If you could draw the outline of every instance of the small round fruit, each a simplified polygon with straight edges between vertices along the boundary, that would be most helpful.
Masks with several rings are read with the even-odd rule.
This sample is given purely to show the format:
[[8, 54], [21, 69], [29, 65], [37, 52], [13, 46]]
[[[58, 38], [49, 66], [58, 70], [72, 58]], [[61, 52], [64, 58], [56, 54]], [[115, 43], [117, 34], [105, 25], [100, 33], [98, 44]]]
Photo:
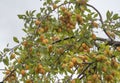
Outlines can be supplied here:
[[10, 80], [15, 80], [17, 78], [14, 76], [9, 77], [12, 79]]
[[36, 24], [37, 26], [41, 24], [42, 23], [38, 20], [36, 20], [35, 22], [35, 26]]
[[67, 64], [63, 63], [62, 66], [62, 68], [64, 68], [68, 65]]
[[71, 68], [75, 65], [74, 64], [73, 62], [69, 62], [69, 68]]
[[25, 65], [25, 69], [28, 70], [29, 69], [29, 65]]
[[93, 21], [92, 24], [92, 26], [98, 28], [98, 24], [97, 23]]
[[40, 41], [43, 41], [45, 39], [44, 36], [45, 35], [40, 35]]
[[95, 80], [98, 78], [97, 74], [93, 74], [95, 75], [92, 75], [92, 79]]
[[115, 48], [118, 49], [116, 50], [120, 52], [120, 47]]
[[82, 5], [86, 5], [86, 0], [77, 0], [77, 3]]
[[31, 83], [33, 82], [29, 79], [27, 79], [25, 83]]
[[112, 80], [113, 80], [113, 76], [111, 75], [106, 75], [105, 78], [105, 80], [109, 81], [108, 82]]
[[29, 42], [25, 41], [21, 44], [25, 47], [29, 44], [27, 43]]
[[87, 44], [86, 46], [86, 43], [82, 43], [82, 47], [85, 48], [86, 48]]
[[49, 52], [51, 52], [53, 47], [54, 46], [50, 45], [48, 47]]
[[102, 67], [102, 71], [104, 72], [108, 72], [107, 71], [106, 67]]
[[92, 37], [93, 38], [91, 39], [96, 40], [96, 36], [93, 32]]
[[77, 59], [78, 58], [74, 57], [73, 56], [72, 61], [75, 65], [77, 63]]
[[43, 68], [44, 67], [40, 64], [39, 63], [38, 68], [39, 70]]
[[61, 54], [65, 51], [64, 50], [63, 48], [59, 48], [58, 50], [57, 48], [57, 53], [60, 54]]
[[22, 62], [20, 58], [17, 59], [18, 63], [21, 63]]
[[76, 83], [74, 79], [70, 81], [72, 82], [70, 83]]
[[60, 7], [61, 10], [64, 11], [67, 9], [64, 7]]
[[13, 52], [10, 57], [12, 59], [16, 58], [15, 57], [15, 54]]
[[42, 42], [43, 44], [47, 44], [48, 43], [48, 39], [44, 39]]
[[45, 31], [44, 28], [39, 28], [37, 31], [39, 34], [44, 32]]
[[44, 69], [40, 69], [40, 71], [38, 71], [42, 74], [45, 74], [45, 70]]
[[5, 73], [6, 75], [10, 74], [10, 71], [8, 69]]
[[92, 81], [87, 81], [87, 83], [92, 83]]
[[23, 75], [24, 77], [26, 73], [25, 70], [21, 70], [22, 77]]
[[55, 4], [53, 4], [53, 9], [56, 9], [57, 7], [57, 5]]

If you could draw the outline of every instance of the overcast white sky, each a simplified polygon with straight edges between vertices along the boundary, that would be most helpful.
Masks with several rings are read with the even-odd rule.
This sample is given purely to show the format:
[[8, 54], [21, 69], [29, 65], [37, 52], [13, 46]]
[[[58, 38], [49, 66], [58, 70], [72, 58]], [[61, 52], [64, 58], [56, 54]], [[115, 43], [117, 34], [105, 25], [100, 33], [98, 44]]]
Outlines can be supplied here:
[[[33, 9], [39, 10], [39, 9], [41, 5], [41, 4], [40, 0], [0, 0], [0, 50], [1, 50], [5, 47], [6, 47], [7, 42], [8, 44], [9, 42], [11, 47], [15, 45], [15, 44], [12, 39], [14, 35], [15, 36], [19, 38], [21, 38], [24, 34], [22, 30], [21, 30], [23, 27], [23, 21], [18, 19], [17, 15], [20, 14], [26, 13], [24, 12], [27, 10], [35, 10]], [[92, 0], [88, 1], [94, 6], [101, 12], [104, 17], [105, 17], [105, 14], [107, 10], [110, 10], [120, 14], [120, 0]], [[2, 80], [3, 76], [1, 72], [3, 71], [0, 71], [0, 81]], [[4, 69], [3, 64], [0, 64], [0, 69]]]

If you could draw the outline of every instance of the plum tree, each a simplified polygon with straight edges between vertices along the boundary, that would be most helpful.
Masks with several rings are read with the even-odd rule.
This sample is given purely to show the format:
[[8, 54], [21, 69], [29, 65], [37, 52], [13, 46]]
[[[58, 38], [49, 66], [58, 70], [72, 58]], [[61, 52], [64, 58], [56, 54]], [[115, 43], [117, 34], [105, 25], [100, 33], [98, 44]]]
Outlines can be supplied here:
[[[6, 48], [0, 52], [0, 61], [6, 65], [4, 74], [5, 74], [3, 81], [4, 82], [14, 83], [18, 82], [31, 83], [60, 83], [58, 82], [65, 83], [116, 83], [120, 82], [120, 41], [115, 39], [120, 37], [120, 20], [119, 22], [120, 17], [118, 14], [108, 11], [106, 13], [106, 19], [103, 19], [101, 14], [95, 7], [88, 3], [88, 0], [62, 0], [64, 1], [56, 0], [45, 0], [42, 7], [39, 12], [35, 14], [36, 10], [30, 11], [26, 11], [26, 13], [18, 15], [19, 19], [24, 20], [24, 26], [23, 30], [27, 35], [20, 41], [15, 37], [13, 37], [14, 42], [19, 44], [11, 49]], [[99, 30], [100, 28], [108, 38], [100, 37], [96, 35], [95, 29]]]

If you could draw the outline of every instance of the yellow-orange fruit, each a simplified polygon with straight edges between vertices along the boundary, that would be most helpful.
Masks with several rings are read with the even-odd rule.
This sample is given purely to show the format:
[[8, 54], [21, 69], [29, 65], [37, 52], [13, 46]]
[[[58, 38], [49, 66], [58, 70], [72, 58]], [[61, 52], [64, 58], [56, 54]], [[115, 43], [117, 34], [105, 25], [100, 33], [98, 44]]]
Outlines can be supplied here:
[[33, 82], [29, 79], [27, 79], [25, 83], [31, 83]]
[[44, 32], [47, 32], [48, 31], [48, 27], [44, 27]]
[[17, 59], [18, 63], [21, 63], [22, 62], [20, 58]]
[[93, 80], [99, 79], [98, 78], [97, 74], [93, 74], [92, 77]]
[[113, 80], [113, 76], [111, 75], [106, 75], [105, 78], [105, 80], [109, 81]]
[[55, 36], [51, 38], [53, 39], [51, 40], [56, 41], [60, 39], [59, 36]]
[[82, 5], [86, 5], [86, 0], [76, 0], [77, 3]]
[[95, 40], [96, 38], [96, 36], [93, 32], [92, 37], [92, 39]]
[[70, 81], [72, 82], [70, 83], [76, 83], [74, 79]]
[[12, 59], [16, 58], [15, 57], [15, 54], [13, 52], [10, 57]]
[[45, 74], [45, 70], [44, 69], [40, 69], [39, 71], [41, 74]]
[[51, 52], [53, 47], [54, 46], [50, 45], [48, 47], [49, 52]]
[[45, 39], [41, 42], [44, 44], [48, 44], [48, 39]]
[[78, 56], [81, 60], [85, 61], [88, 60], [88, 57], [85, 55], [80, 55]]
[[11, 76], [10, 78], [11, 80], [15, 80], [17, 78], [15, 76]]
[[8, 69], [5, 73], [6, 75], [10, 74], [10, 71]]
[[44, 39], [44, 35], [40, 35], [40, 41], [43, 41]]
[[37, 20], [35, 21], [35, 25], [37, 25], [37, 26], [41, 24], [41, 21]]
[[103, 55], [98, 55], [96, 58], [97, 61], [99, 62], [103, 62], [107, 60], [107, 57]]
[[74, 64], [73, 62], [69, 62], [69, 68], [71, 68], [75, 65]]
[[107, 55], [109, 54], [109, 50], [104, 50], [104, 54]]
[[37, 73], [38, 75], [39, 71], [38, 67], [35, 67], [35, 73]]
[[44, 28], [39, 28], [37, 31], [39, 34], [44, 32], [45, 31]]
[[85, 48], [86, 48], [87, 44], [86, 46], [86, 43], [82, 43], [82, 47]]
[[104, 72], [108, 72], [107, 71], [106, 67], [102, 67], [102, 71]]
[[98, 24], [94, 21], [92, 22], [92, 26], [98, 28]]
[[55, 4], [52, 5], [54, 10], [55, 9], [57, 8], [57, 5]]
[[28, 70], [29, 69], [29, 65], [25, 65], [25, 69]]
[[118, 49], [116, 50], [120, 52], [120, 47], [115, 48]]
[[64, 68], [68, 65], [64, 63], [63, 65], [62, 63], [62, 68]]
[[116, 71], [112, 71], [111, 74], [113, 77], [116, 76]]
[[66, 9], [66, 8], [62, 6], [62, 7], [59, 8], [64, 12]]
[[28, 44], [28, 43], [29, 42], [25, 41], [21, 44], [26, 47]]
[[21, 72], [19, 72], [23, 75], [21, 76], [25, 76], [26, 73], [25, 70], [21, 70]]
[[58, 50], [57, 48], [57, 53], [60, 54], [64, 52], [64, 49], [63, 48], [59, 48]]
[[87, 83], [92, 83], [92, 81], [87, 81]]
[[38, 69], [42, 69], [43, 67], [40, 63], [38, 66]]
[[77, 59], [78, 58], [74, 57], [73, 56], [72, 61], [75, 65], [77, 63]]
[[77, 14], [76, 15], [76, 20], [80, 23], [82, 24], [83, 23], [83, 19], [81, 15]]
[[58, 27], [57, 32], [62, 32], [62, 30], [63, 29], [59, 28]]

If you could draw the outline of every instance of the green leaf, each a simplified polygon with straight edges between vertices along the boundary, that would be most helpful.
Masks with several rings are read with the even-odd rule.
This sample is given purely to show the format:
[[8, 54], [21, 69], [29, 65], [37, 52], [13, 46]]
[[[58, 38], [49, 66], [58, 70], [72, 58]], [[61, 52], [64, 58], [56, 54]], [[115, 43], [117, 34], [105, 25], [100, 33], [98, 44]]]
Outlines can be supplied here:
[[3, 58], [3, 62], [7, 67], [9, 64], [9, 60], [7, 56], [4, 60]]
[[17, 37], [13, 37], [14, 42], [19, 43], [19, 39], [18, 41]]
[[26, 15], [29, 16], [29, 12], [27, 11], [26, 10]]
[[114, 12], [107, 11], [106, 16], [108, 20], [110, 20], [113, 13]]
[[18, 15], [19, 20], [20, 19], [23, 19], [27, 16], [23, 15]]
[[32, 13], [33, 14], [37, 11], [35, 10], [33, 10]]
[[99, 14], [94, 14], [94, 17], [95, 19], [98, 15]]
[[114, 16], [113, 14], [113, 20], [118, 20], [116, 19], [120, 18], [118, 15], [119, 14], [115, 14]]
[[3, 52], [4, 51], [5, 52], [9, 52], [10, 50], [8, 48], [4, 48]]

